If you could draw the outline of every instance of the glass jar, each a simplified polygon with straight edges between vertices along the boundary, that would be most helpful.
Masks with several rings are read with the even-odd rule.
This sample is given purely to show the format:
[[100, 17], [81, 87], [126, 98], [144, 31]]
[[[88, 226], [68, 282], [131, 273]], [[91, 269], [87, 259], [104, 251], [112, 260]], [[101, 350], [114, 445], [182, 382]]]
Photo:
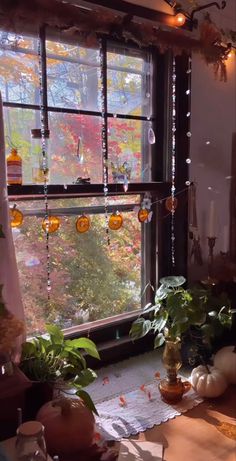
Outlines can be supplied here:
[[[31, 129], [31, 146], [32, 176], [32, 180], [33, 184], [44, 184], [44, 178], [45, 180], [43, 161], [42, 149], [41, 130], [39, 129]], [[46, 173], [47, 183], [49, 180], [49, 143], [50, 131], [45, 129], [45, 159]]]
[[18, 461], [47, 461], [47, 454], [46, 445], [44, 437], [44, 426], [40, 422], [36, 421], [29, 421], [20, 425], [17, 430], [16, 447], [16, 453]]

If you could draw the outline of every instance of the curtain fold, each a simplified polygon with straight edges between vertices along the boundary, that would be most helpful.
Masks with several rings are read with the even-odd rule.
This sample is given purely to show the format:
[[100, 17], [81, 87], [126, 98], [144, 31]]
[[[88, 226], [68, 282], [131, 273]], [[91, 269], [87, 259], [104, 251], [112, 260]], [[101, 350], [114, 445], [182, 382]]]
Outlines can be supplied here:
[[12, 232], [10, 224], [9, 207], [7, 189], [6, 167], [5, 152], [4, 133], [3, 114], [2, 97], [0, 91], [0, 224], [5, 237], [0, 239], [0, 285], [3, 285], [3, 298], [7, 309], [18, 318], [24, 320], [24, 312], [20, 289], [19, 278]]

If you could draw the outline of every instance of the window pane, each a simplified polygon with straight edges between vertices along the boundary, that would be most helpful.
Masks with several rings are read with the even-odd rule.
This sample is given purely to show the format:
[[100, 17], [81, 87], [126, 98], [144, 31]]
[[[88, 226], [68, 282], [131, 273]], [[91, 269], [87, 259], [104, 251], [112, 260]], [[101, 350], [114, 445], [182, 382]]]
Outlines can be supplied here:
[[100, 97], [99, 93], [100, 81], [99, 54], [98, 50], [69, 45], [57, 42], [47, 41], [47, 62], [48, 84], [48, 104], [52, 106], [96, 111], [100, 110]]
[[136, 182], [149, 181], [151, 178], [151, 166], [150, 157], [151, 145], [148, 136], [149, 129], [151, 126], [151, 122], [136, 120], [129, 120], [114, 118], [110, 118], [108, 124], [109, 129], [108, 134], [109, 156], [109, 182], [123, 182], [122, 177], [122, 173], [128, 172], [128, 178], [129, 182]]
[[19, 153], [22, 158], [22, 168], [23, 184], [32, 184], [32, 172], [34, 165], [34, 160], [31, 154], [32, 152], [31, 129], [36, 128], [40, 128], [40, 115], [39, 111], [28, 110], [12, 108], [8, 108], [4, 107], [4, 124], [5, 138], [6, 156], [9, 154], [12, 146], [17, 147]]
[[38, 66], [37, 39], [19, 36], [11, 33], [0, 31], [0, 89], [2, 93], [3, 101], [32, 104], [39, 104], [39, 85]]
[[150, 77], [151, 67], [150, 63], [146, 61], [146, 55], [133, 51], [132, 55], [130, 50], [116, 48], [107, 54], [107, 60], [108, 106], [108, 111], [114, 113], [138, 115], [147, 116], [151, 116], [151, 105], [150, 82]]
[[[78, 199], [54, 200], [49, 203], [50, 208], [68, 208], [68, 215], [60, 216], [61, 222], [60, 230], [50, 236], [51, 281], [52, 285], [50, 307], [47, 306], [46, 253], [45, 235], [41, 227], [42, 217], [28, 216], [34, 210], [40, 215], [44, 214], [43, 207], [43, 202], [18, 202], [19, 209], [24, 210], [25, 215], [22, 227], [13, 231], [23, 300], [26, 314], [28, 333], [43, 332], [46, 322], [55, 322], [64, 328], [109, 317], [120, 313], [127, 312], [140, 308], [141, 274], [141, 225], [138, 220], [136, 210], [122, 213], [124, 221], [123, 226], [119, 231], [110, 231], [111, 245], [107, 245], [104, 210], [104, 197]], [[95, 206], [102, 205], [101, 214], [90, 214], [91, 222], [91, 228], [87, 233], [77, 234], [75, 227], [75, 221], [78, 215], [69, 215], [69, 209], [75, 207]], [[140, 197], [121, 197], [119, 203], [139, 204]], [[115, 206], [118, 201], [118, 197], [110, 197], [109, 202]]]
[[54, 113], [49, 113], [50, 138], [51, 148], [50, 147], [51, 156], [49, 165], [50, 173], [50, 184], [72, 184], [79, 177], [90, 178], [91, 183], [100, 183], [102, 180], [102, 164], [101, 141], [101, 121], [100, 117], [81, 115]]
[[[50, 137], [47, 143], [47, 149], [49, 172], [49, 184], [72, 184], [80, 176], [84, 178], [90, 177], [91, 183], [100, 183], [102, 179], [101, 129], [101, 122], [100, 117], [54, 113], [49, 113], [49, 119]], [[42, 165], [41, 139], [35, 140], [31, 140], [31, 129], [36, 128], [40, 128], [40, 112], [31, 110], [8, 108], [4, 107], [4, 114], [6, 147], [6, 155], [10, 154], [11, 145], [18, 147], [18, 151], [22, 158], [23, 172], [23, 184], [40, 183], [33, 172]], [[43, 175], [41, 174], [41, 184], [43, 181]]]

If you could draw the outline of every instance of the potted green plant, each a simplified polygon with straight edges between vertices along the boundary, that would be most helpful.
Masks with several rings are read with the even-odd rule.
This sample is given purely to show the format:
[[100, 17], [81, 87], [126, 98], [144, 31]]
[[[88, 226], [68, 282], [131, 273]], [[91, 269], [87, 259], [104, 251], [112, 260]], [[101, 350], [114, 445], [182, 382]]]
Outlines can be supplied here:
[[[132, 339], [141, 338], [151, 331], [154, 332], [155, 337], [154, 342], [154, 349], [164, 344], [167, 337], [173, 340], [183, 337], [187, 332], [191, 334], [191, 328], [200, 333], [201, 339], [205, 344], [209, 344], [211, 340], [217, 333], [220, 327], [230, 327], [232, 317], [230, 307], [230, 302], [227, 296], [223, 294], [217, 298], [212, 295], [211, 290], [196, 286], [185, 289], [183, 286], [187, 280], [182, 276], [171, 276], [160, 279], [160, 285], [156, 292], [154, 306], [150, 303], [145, 306], [140, 317], [133, 322], [130, 333]], [[192, 338], [193, 345], [199, 339], [199, 335], [192, 333]]]
[[47, 401], [51, 400], [53, 395], [53, 389], [58, 388], [69, 387], [74, 389], [77, 396], [81, 398], [89, 409], [96, 413], [96, 409], [91, 398], [84, 388], [95, 380], [97, 376], [92, 369], [87, 367], [85, 357], [85, 353], [95, 358], [100, 359], [95, 343], [88, 338], [83, 337], [76, 339], [65, 339], [63, 332], [57, 325], [46, 325], [46, 335], [36, 337], [23, 343], [22, 348], [21, 358], [19, 366], [24, 373], [33, 383], [32, 387], [28, 392], [29, 401], [28, 410], [26, 410], [27, 416], [34, 417], [41, 405]]
[[[223, 296], [214, 301], [209, 290], [196, 287], [185, 289], [183, 286], [187, 280], [182, 276], [171, 276], [160, 279], [160, 287], [156, 290], [155, 305], [149, 304], [143, 309], [143, 315], [133, 322], [130, 332], [131, 337], [134, 339], [140, 338], [153, 331], [155, 336], [154, 343], [154, 347], [157, 348], [165, 343], [162, 360], [167, 372], [167, 376], [159, 382], [159, 389], [163, 400], [169, 403], [175, 403], [182, 399], [183, 394], [189, 390], [190, 386], [189, 382], [183, 382], [176, 376], [182, 364], [182, 359], [180, 349], [181, 338], [188, 332], [191, 336], [191, 346], [195, 355], [199, 354], [199, 341], [209, 343], [216, 330], [219, 325], [230, 326], [231, 322], [230, 304], [228, 298]], [[200, 333], [200, 337], [196, 332]]]

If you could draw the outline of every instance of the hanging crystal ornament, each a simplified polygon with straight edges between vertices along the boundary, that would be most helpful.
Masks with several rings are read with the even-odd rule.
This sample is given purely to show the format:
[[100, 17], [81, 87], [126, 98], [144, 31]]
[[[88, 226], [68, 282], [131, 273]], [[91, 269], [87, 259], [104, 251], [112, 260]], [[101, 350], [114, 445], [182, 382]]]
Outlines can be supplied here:
[[78, 162], [81, 164], [83, 164], [84, 161], [83, 150], [82, 142], [81, 137], [78, 137], [77, 150], [76, 154], [78, 159]]
[[100, 54], [101, 83], [101, 129], [102, 145], [103, 167], [103, 185], [104, 199], [105, 221], [105, 225], [107, 241], [107, 245], [110, 245], [109, 225], [108, 210], [108, 144], [107, 131], [108, 127], [107, 120], [107, 67], [106, 46], [106, 42], [101, 39], [99, 40]]
[[171, 161], [171, 210], [170, 208], [171, 214], [171, 258], [172, 266], [175, 267], [175, 207], [175, 177], [176, 169], [175, 165], [176, 161], [176, 107], [176, 68], [175, 57], [173, 57], [172, 74], [172, 138]]
[[128, 179], [127, 175], [124, 175], [124, 179], [123, 186], [124, 192], [127, 192], [128, 190]]
[[151, 126], [148, 131], [148, 143], [151, 145], [155, 144], [156, 140], [155, 134], [153, 129]]
[[50, 268], [50, 261], [49, 238], [49, 221], [48, 198], [48, 170], [46, 137], [46, 133], [48, 129], [47, 116], [45, 104], [45, 99], [47, 94], [46, 77], [46, 60], [45, 37], [45, 28], [41, 27], [38, 42], [38, 51], [39, 73], [39, 81], [40, 103], [40, 110], [41, 132], [42, 165], [43, 172], [44, 176], [44, 193], [45, 215], [44, 217], [45, 221], [46, 249], [47, 265], [47, 293], [48, 303], [50, 300], [51, 285]]

